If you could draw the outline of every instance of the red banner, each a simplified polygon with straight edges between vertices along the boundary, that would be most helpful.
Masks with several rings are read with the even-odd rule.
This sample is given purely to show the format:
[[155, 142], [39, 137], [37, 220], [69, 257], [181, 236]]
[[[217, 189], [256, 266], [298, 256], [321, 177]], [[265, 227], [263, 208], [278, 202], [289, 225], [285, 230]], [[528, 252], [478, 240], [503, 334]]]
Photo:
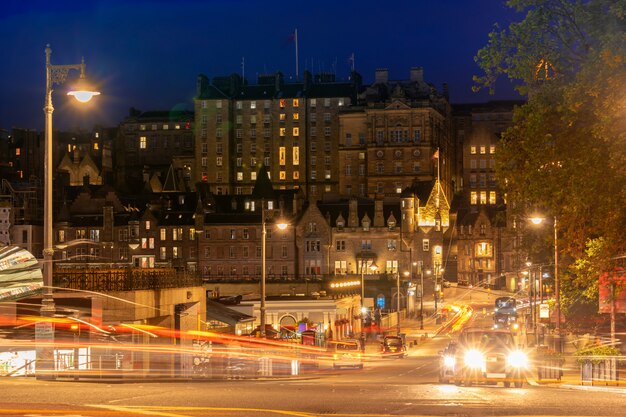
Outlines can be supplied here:
[[[610, 276], [608, 272], [603, 273], [599, 278], [599, 313], [611, 313], [611, 300], [614, 300], [616, 313], [626, 313], [626, 271], [622, 268], [616, 268]], [[613, 288], [613, 296], [611, 294]]]

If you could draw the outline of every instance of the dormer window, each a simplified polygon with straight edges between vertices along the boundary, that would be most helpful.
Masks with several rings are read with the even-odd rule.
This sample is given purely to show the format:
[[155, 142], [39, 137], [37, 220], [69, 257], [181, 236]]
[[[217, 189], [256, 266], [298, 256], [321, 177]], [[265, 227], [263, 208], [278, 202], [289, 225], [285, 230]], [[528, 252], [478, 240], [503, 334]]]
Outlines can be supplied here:
[[388, 223], [388, 227], [390, 231], [393, 231], [394, 230], [396, 225], [396, 221], [394, 220], [390, 220]]
[[364, 232], [365, 231], [369, 231], [370, 227], [370, 223], [369, 219], [367, 219], [362, 222]]
[[337, 227], [339, 230], [343, 230], [344, 226], [345, 228], [345, 224], [344, 220], [340, 220], [338, 221], [337, 222]]

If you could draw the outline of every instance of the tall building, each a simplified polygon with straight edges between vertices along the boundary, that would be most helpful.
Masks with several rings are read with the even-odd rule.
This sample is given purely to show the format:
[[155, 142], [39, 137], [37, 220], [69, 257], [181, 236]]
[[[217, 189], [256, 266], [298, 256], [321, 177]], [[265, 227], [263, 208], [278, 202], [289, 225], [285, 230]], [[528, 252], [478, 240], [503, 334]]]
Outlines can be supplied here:
[[403, 190], [416, 182], [431, 181], [440, 177], [442, 190], [450, 201], [458, 182], [453, 160], [456, 151], [451, 133], [451, 110], [446, 86], [441, 94], [432, 85], [425, 82], [422, 68], [411, 68], [409, 80], [390, 80], [387, 69], [377, 70], [374, 83], [363, 90], [359, 95], [357, 105], [349, 107], [339, 114], [340, 134], [339, 148], [340, 190], [341, 195], [373, 198], [378, 195], [390, 197], [399, 197]]
[[121, 122], [116, 142], [115, 164], [116, 168], [116, 187], [133, 192], [138, 192], [145, 188], [149, 188], [153, 191], [160, 191], [165, 185], [169, 173], [170, 179], [175, 182], [170, 186], [168, 190], [187, 191], [193, 189], [193, 183], [192, 173], [195, 167], [194, 154], [194, 112], [185, 110], [157, 111], [142, 112], [135, 109], [131, 109], [128, 117]]
[[259, 168], [263, 163], [267, 168], [276, 189], [302, 189], [306, 197], [318, 198], [327, 193], [339, 193], [339, 168], [336, 158], [339, 140], [339, 128], [338, 113], [354, 103], [359, 88], [360, 78], [355, 72], [350, 81], [337, 82], [333, 74], [319, 74], [314, 77], [311, 73], [305, 72], [302, 82], [285, 82], [282, 72], [259, 76], [256, 84], [252, 85], [237, 75], [226, 77], [215, 77], [212, 81], [204, 75], [199, 75], [195, 102], [196, 124], [196, 159], [199, 165], [195, 177], [195, 181], [207, 183], [214, 194], [250, 194]]
[[462, 283], [497, 288], [511, 287], [505, 276], [515, 270], [517, 262], [513, 249], [513, 244], [507, 232], [507, 224], [505, 200], [496, 182], [495, 169], [495, 159], [503, 132], [513, 124], [513, 107], [523, 102], [495, 101], [486, 103], [461, 105], [454, 106], [454, 128], [461, 155], [460, 164], [462, 168], [463, 190], [457, 197], [455, 203], [457, 214], [455, 233], [458, 261], [458, 281]]

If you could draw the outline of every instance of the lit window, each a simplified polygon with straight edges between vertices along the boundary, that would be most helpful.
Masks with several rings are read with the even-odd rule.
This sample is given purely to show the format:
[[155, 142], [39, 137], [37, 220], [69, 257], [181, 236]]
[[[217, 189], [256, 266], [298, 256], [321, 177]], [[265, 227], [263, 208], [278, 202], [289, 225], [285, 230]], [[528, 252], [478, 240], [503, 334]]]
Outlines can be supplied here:
[[299, 135], [299, 129], [298, 127], [294, 127], [293, 130], [293, 135], [294, 137], [298, 137]]
[[279, 120], [281, 121], [285, 121], [286, 119], [286, 114], [284, 113], [280, 113], [279, 116]]
[[343, 98], [339, 98], [338, 101], [338, 106], [344, 106], [344, 100]]
[[298, 146], [294, 146], [292, 150], [293, 156], [293, 165], [299, 165], [299, 148]]
[[310, 104], [310, 107], [316, 107], [316, 100], [317, 99], [313, 98], [309, 100]]
[[243, 105], [241, 101], [236, 101], [236, 108], [237, 110], [241, 110]]
[[145, 136], [141, 136], [140, 139], [140, 149], [146, 149], [147, 147], [147, 137]]
[[429, 239], [423, 239], [422, 243], [423, 251], [427, 251], [426, 252], [430, 250]]
[[286, 172], [284, 171], [280, 171], [279, 174], [279, 179], [281, 180], [285, 180], [286, 178]]
[[220, 100], [216, 101], [215, 106], [217, 109], [221, 109], [222, 107], [222, 102], [223, 101]]
[[490, 154], [495, 154], [495, 149], [496, 149], [495, 145], [490, 145]]
[[470, 193], [470, 202], [472, 205], [476, 205], [477, 203], [477, 192], [473, 191], [471, 192]]
[[486, 204], [487, 202], [487, 196], [485, 191], [481, 191], [480, 194], [480, 203], [482, 204]]
[[298, 107], [299, 105], [299, 99], [293, 99], [292, 103], [293, 107]]
[[284, 108], [286, 104], [286, 100], [285, 99], [281, 99], [280, 98], [279, 103], [280, 108]]
[[243, 172], [237, 172], [237, 181], [243, 181]]
[[486, 148], [485, 146], [481, 146], [480, 149], [480, 154], [486, 154]]
[[470, 154], [475, 154], [477, 153], [477, 149], [476, 146], [471, 146], [470, 149]]
[[295, 112], [297, 113], [293, 113], [292, 117], [294, 121], [295, 120], [299, 120], [299, 113]]
[[282, 137], [284, 137], [286, 133], [286, 129], [284, 128], [280, 128], [279, 131], [279, 135]]
[[250, 104], [250, 109], [256, 109], [256, 101], [251, 101]]
[[299, 179], [299, 171], [294, 171], [293, 174], [293, 179], [295, 180]]
[[280, 147], [279, 150], [279, 165], [284, 166], [286, 163], [286, 152], [285, 147]]
[[493, 205], [496, 204], [496, 192], [494, 191], [490, 191], [489, 194], [489, 204]]

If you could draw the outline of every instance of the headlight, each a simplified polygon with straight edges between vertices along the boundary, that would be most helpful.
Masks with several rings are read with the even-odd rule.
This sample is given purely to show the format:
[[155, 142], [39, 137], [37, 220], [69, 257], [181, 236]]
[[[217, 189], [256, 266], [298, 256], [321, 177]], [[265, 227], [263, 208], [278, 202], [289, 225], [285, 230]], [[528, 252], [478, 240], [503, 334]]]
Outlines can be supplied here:
[[454, 367], [456, 362], [454, 357], [452, 356], [444, 356], [444, 363], [445, 367], [450, 368]]
[[484, 355], [480, 352], [476, 350], [470, 350], [466, 352], [464, 359], [466, 366], [473, 368], [479, 368], [483, 367], [485, 360]]
[[517, 322], [512, 325], [513, 330], [517, 330], [519, 329], [519, 325]]
[[508, 359], [508, 363], [513, 367], [520, 368], [524, 368], [528, 366], [528, 358], [526, 354], [524, 352], [520, 351], [514, 351], [509, 354]]

